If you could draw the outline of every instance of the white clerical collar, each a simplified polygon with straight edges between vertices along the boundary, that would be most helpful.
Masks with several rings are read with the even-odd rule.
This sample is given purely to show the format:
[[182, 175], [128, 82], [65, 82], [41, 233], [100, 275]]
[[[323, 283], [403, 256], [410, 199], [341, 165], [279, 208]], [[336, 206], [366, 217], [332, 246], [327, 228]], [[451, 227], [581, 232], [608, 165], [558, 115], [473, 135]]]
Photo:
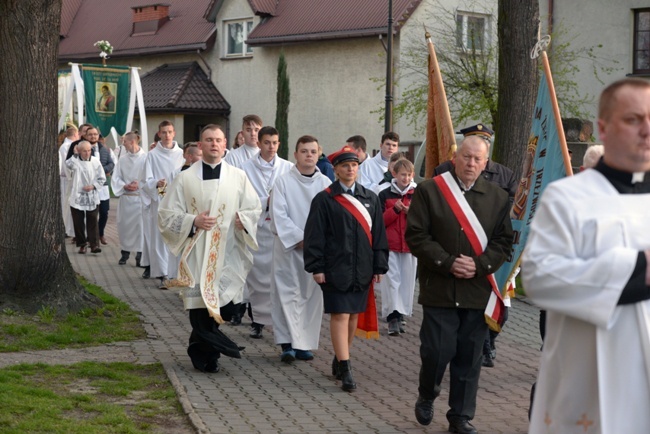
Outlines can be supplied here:
[[222, 163], [221, 162], [220, 160], [218, 163], [212, 164], [205, 162], [205, 161], [204, 159], [203, 163], [209, 166], [214, 170], [216, 166], [217, 166]]
[[646, 172], [633, 172], [632, 175], [631, 183], [633, 184], [641, 182], [644, 182]]

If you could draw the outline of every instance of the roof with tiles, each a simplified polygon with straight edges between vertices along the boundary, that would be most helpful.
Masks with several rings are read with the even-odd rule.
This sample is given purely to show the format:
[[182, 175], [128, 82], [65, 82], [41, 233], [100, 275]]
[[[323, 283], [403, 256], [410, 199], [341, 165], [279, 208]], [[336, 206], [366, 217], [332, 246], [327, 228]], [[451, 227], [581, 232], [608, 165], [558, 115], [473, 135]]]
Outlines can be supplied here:
[[[293, 0], [277, 0], [273, 16], [265, 18], [250, 34], [246, 43], [253, 46], [269, 45], [293, 42], [304, 42], [314, 40], [339, 39], [344, 38], [374, 36], [387, 33], [388, 2], [373, 0], [339, 0], [317, 1]], [[423, 0], [393, 0], [394, 32], [397, 32]], [[252, 3], [270, 3], [272, 0], [248, 0]]]
[[142, 84], [145, 106], [148, 112], [155, 113], [169, 112], [180, 113], [198, 113], [229, 114], [231, 106], [210, 80], [205, 73], [195, 61], [190, 63], [165, 64], [142, 76], [141, 80]]
[[267, 15], [271, 15], [271, 16], [275, 15], [276, 8], [279, 0], [248, 0], [251, 7], [255, 14], [263, 16]]
[[[203, 50], [210, 48], [216, 35], [216, 25], [203, 17], [211, 4], [211, 0], [166, 0], [162, 3], [158, 3], [154, 0], [63, 0], [62, 11], [61, 39], [59, 47], [59, 57], [61, 61], [76, 61], [97, 58], [100, 51], [92, 44], [99, 40], [109, 41], [114, 49], [111, 57], [121, 57], [163, 53]], [[132, 35], [134, 28], [134, 8], [146, 7], [153, 5], [169, 5], [168, 20], [156, 21], [153, 32]]]

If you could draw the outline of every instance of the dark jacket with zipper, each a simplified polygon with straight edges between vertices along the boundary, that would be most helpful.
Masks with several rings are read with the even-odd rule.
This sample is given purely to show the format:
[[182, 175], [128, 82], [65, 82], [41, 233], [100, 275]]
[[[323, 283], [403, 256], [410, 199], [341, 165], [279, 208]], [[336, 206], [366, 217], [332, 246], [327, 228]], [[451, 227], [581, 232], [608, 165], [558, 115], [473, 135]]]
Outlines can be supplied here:
[[333, 197], [344, 193], [340, 184], [337, 180], [329, 187], [329, 191], [325, 190], [316, 195], [312, 201], [304, 233], [304, 253], [305, 270], [310, 273], [324, 273], [326, 282], [321, 285], [322, 291], [333, 291], [350, 292], [365, 291], [370, 285], [373, 275], [386, 273], [388, 269], [388, 247], [379, 198], [372, 192], [356, 182], [354, 197], [362, 203], [372, 218], [372, 246], [360, 223]]
[[[413, 197], [407, 219], [406, 241], [413, 255], [418, 258], [418, 271], [420, 290], [418, 301], [423, 306], [457, 308], [484, 309], [488, 303], [491, 288], [486, 276], [497, 271], [510, 254], [513, 236], [512, 226], [509, 215], [510, 205], [507, 191], [479, 176], [472, 188], [463, 195], [476, 215], [488, 238], [488, 243], [484, 252], [479, 255], [474, 253], [468, 239], [439, 188], [433, 180], [427, 180], [419, 184]], [[462, 254], [472, 257], [476, 265], [476, 276], [470, 279], [458, 279], [450, 271], [454, 260]], [[452, 173], [457, 183], [457, 177]]]

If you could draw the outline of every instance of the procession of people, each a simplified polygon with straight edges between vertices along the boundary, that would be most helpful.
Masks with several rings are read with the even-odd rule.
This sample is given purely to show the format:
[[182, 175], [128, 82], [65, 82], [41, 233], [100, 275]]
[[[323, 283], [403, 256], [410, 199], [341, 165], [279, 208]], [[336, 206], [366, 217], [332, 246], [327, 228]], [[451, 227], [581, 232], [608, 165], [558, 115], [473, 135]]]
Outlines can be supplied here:
[[[374, 157], [367, 156], [364, 137], [353, 135], [343, 147], [326, 157], [328, 174], [320, 172], [325, 157], [316, 137], [303, 134], [294, 145], [293, 163], [277, 155], [280, 134], [276, 128], [264, 125], [257, 114], [243, 117], [238, 147], [230, 147], [222, 125], [205, 125], [196, 141], [183, 146], [175, 139], [174, 125], [166, 120], [158, 126], [159, 141], [146, 153], [137, 132], [126, 132], [117, 157], [98, 141], [99, 131], [94, 126], [70, 127], [60, 151], [61, 189], [66, 235], [72, 236], [79, 254], [101, 254], [107, 184], [118, 198], [117, 224], [121, 253], [118, 265], [125, 265], [135, 253], [135, 265], [143, 268], [143, 278], [157, 278], [159, 289], [179, 291], [191, 325], [187, 351], [193, 367], [204, 373], [218, 373], [222, 356], [241, 358], [243, 347], [229, 338], [224, 325], [238, 326], [247, 315], [250, 320], [250, 338], [265, 339], [271, 333], [281, 362], [290, 364], [331, 357], [333, 378], [346, 393], [357, 390], [352, 367], [363, 368], [364, 360], [354, 356], [354, 337], [378, 338], [383, 326], [392, 340], [407, 332], [405, 319], [413, 313], [414, 296], [422, 307], [418, 396], [413, 399], [415, 421], [430, 425], [448, 366], [450, 379], [447, 417], [450, 432], [468, 434], [479, 432], [473, 425], [482, 368], [494, 366], [496, 332], [489, 332], [486, 314], [494, 294], [493, 275], [509, 257], [514, 239], [511, 212], [516, 185], [513, 171], [490, 160], [491, 130], [482, 124], [467, 127], [451, 160], [436, 168], [434, 178], [415, 185], [413, 164], [399, 153], [399, 134], [386, 132]], [[532, 404], [531, 432], [583, 432], [578, 420], [587, 418], [597, 433], [631, 432], [650, 425], [642, 406], [650, 400], [648, 309], [650, 297], [650, 242], [646, 228], [650, 207], [650, 84], [640, 79], [625, 79], [608, 86], [601, 96], [598, 127], [603, 146], [585, 154], [585, 172], [551, 184], [540, 200], [521, 264], [525, 293], [545, 311], [545, 337], [539, 379]], [[319, 354], [319, 340], [323, 314], [328, 314], [333, 355]], [[507, 303], [503, 308], [500, 325], [507, 319]], [[637, 345], [624, 343], [632, 336]]]

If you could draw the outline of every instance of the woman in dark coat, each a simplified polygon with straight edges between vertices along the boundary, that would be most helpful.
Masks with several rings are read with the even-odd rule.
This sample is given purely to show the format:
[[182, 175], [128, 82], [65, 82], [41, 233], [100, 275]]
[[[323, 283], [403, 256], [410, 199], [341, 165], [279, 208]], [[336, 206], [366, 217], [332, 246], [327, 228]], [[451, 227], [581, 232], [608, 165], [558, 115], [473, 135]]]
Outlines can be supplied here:
[[356, 388], [350, 367], [350, 349], [357, 326], [358, 314], [366, 310], [369, 289], [373, 281], [378, 282], [388, 269], [388, 247], [380, 202], [376, 195], [355, 182], [359, 165], [358, 157], [351, 148], [344, 146], [341, 150], [328, 157], [333, 165], [337, 180], [328, 188], [314, 197], [305, 227], [304, 244], [305, 270], [311, 273], [323, 291], [324, 311], [331, 314], [330, 329], [335, 355], [332, 374], [342, 379], [342, 390], [350, 391]]

